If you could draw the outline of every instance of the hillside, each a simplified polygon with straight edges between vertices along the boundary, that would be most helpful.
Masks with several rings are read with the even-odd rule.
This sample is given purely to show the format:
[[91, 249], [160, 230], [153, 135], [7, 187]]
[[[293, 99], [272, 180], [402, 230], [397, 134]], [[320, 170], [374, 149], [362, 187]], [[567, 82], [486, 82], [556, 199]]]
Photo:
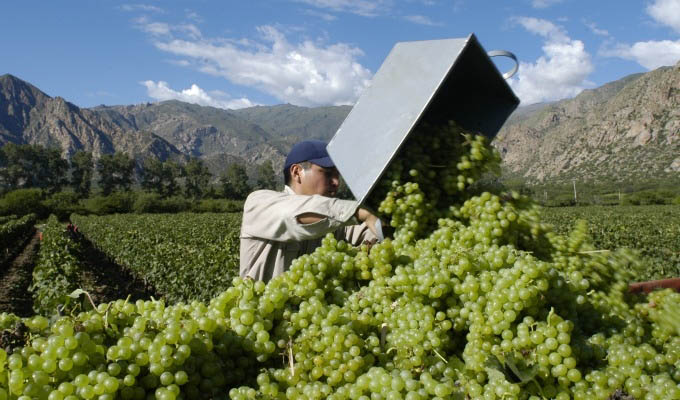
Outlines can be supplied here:
[[680, 173], [680, 64], [673, 67], [664, 67], [648, 73], [631, 75], [596, 89], [586, 90], [574, 98], [548, 104], [519, 108], [497, 135], [494, 144], [503, 156], [504, 176], [520, 178], [532, 183], [557, 184], [577, 180], [581, 182], [638, 182], [644, 180], [677, 180]]
[[[184, 159], [196, 156], [204, 160], [214, 174], [219, 174], [232, 162], [246, 162], [250, 167], [269, 159], [278, 171], [291, 144], [303, 139], [330, 139], [352, 108], [348, 106], [307, 108], [288, 104], [227, 110], [173, 101], [127, 105], [80, 108], [59, 97], [50, 97], [31, 84], [8, 74], [0, 76], [0, 143], [28, 143], [59, 147], [67, 158], [79, 150], [92, 151], [96, 156], [120, 150], [133, 155], [139, 160], [147, 157]], [[558, 184], [577, 180], [581, 182], [635, 182], [649, 180], [678, 180], [680, 175], [680, 64], [641, 74], [631, 75], [598, 88], [584, 91], [573, 99], [518, 108], [498, 134], [493, 143], [502, 154], [504, 177], [539, 184]]]
[[162, 138], [147, 130], [132, 130], [125, 126], [116, 125], [96, 111], [80, 108], [59, 97], [52, 98], [33, 86], [11, 75], [2, 75], [0, 79], [0, 143], [34, 144], [60, 148], [65, 156], [69, 157], [79, 150], [85, 150], [91, 152], [96, 156], [117, 151], [123, 151], [138, 158], [153, 156], [163, 159], [182, 155], [177, 149]]

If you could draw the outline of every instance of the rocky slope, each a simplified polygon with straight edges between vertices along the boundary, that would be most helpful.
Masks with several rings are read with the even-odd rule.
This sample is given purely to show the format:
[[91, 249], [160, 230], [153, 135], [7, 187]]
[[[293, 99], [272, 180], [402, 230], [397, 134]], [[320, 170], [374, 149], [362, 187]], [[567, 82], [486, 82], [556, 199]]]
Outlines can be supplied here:
[[504, 172], [507, 176], [523, 178], [533, 183], [562, 183], [574, 180], [589, 182], [613, 181], [618, 182], [634, 182], [646, 179], [677, 179], [680, 174], [680, 63], [673, 67], [664, 67], [645, 74], [635, 74], [592, 90], [586, 90], [574, 98], [549, 104], [520, 108], [508, 121], [496, 137], [494, 144], [502, 154], [504, 163]]
[[[0, 143], [28, 143], [59, 147], [67, 158], [79, 150], [92, 151], [96, 156], [121, 150], [140, 159], [151, 156], [161, 159], [196, 157], [204, 159], [214, 174], [218, 174], [234, 161], [245, 162], [250, 166], [271, 159], [276, 170], [280, 168], [291, 145], [302, 139], [330, 139], [351, 109], [347, 106], [307, 108], [290, 105], [260, 106], [237, 110], [226, 110], [175, 101], [82, 109], [58, 97], [52, 98], [34, 86], [11, 75], [2, 75], [0, 79]], [[505, 177], [522, 179], [532, 183], [564, 183], [572, 180], [596, 182], [607, 181], [637, 181], [653, 179], [680, 179], [680, 64], [641, 74], [635, 74], [592, 90], [587, 90], [572, 99], [518, 108], [493, 141], [503, 156]]]
[[179, 151], [162, 138], [146, 130], [132, 130], [114, 124], [95, 111], [80, 108], [59, 97], [52, 98], [33, 86], [10, 75], [2, 75], [0, 79], [0, 143], [38, 144], [49, 147], [59, 147], [65, 156], [69, 157], [79, 150], [90, 151], [96, 156], [117, 151], [123, 151], [138, 158], [143, 158], [151, 155], [164, 159], [180, 155]]

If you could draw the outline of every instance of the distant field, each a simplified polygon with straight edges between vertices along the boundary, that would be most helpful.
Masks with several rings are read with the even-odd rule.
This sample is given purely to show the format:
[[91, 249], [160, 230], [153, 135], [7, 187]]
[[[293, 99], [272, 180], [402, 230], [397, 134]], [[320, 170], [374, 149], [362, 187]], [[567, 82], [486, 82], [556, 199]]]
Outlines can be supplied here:
[[566, 234], [572, 229], [576, 220], [581, 219], [588, 221], [589, 229], [594, 245], [599, 249], [607, 249], [611, 250], [622, 247], [639, 250], [647, 267], [645, 279], [657, 279], [669, 277], [680, 277], [680, 206], [674, 205], [655, 205], [653, 206], [597, 206], [545, 208], [543, 212], [543, 221], [554, 224], [556, 233]]

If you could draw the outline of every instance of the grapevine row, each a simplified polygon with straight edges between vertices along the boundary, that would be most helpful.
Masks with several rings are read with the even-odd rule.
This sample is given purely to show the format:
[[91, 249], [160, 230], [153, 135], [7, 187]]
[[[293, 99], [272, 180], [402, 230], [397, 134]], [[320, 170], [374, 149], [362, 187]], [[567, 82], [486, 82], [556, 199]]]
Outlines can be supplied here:
[[64, 228], [63, 224], [59, 222], [56, 216], [52, 215], [48, 218], [42, 233], [42, 240], [36, 263], [33, 272], [33, 279], [29, 289], [33, 295], [33, 307], [36, 313], [49, 316], [55, 313], [58, 308], [67, 307], [72, 300], [69, 296], [74, 290], [79, 288], [79, 279], [82, 267], [80, 259], [81, 252], [79, 244], [71, 238], [69, 234]]
[[139, 277], [149, 282], [160, 292], [172, 301], [208, 300], [229, 287], [232, 278], [238, 274], [238, 229], [240, 222], [240, 214], [192, 214], [147, 215], [72, 216], [72, 220], [88, 240], [118, 264], [126, 267]]
[[20, 218], [14, 219], [9, 219], [0, 226], [0, 250], [2, 250], [2, 257], [6, 257], [13, 252], [15, 246], [23, 241], [34, 231], [34, 227], [36, 220], [36, 214], [29, 214]]
[[635, 249], [640, 252], [641, 258], [645, 263], [646, 267], [639, 279], [645, 280], [660, 279], [680, 276], [680, 207], [676, 205], [656, 205], [654, 206], [628, 206], [606, 207], [601, 206], [554, 208], [547, 208], [543, 210], [543, 220], [555, 225], [556, 232], [563, 234], [567, 233], [573, 226], [575, 220], [582, 219], [588, 221], [588, 232], [592, 239], [592, 243], [597, 250], [614, 250], [618, 248], [628, 248]]

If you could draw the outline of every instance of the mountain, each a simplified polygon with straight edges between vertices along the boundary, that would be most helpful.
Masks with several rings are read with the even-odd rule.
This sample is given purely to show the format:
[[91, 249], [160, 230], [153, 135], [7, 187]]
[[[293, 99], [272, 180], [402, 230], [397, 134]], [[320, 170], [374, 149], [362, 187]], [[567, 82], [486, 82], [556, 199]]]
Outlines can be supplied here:
[[180, 152], [164, 139], [147, 130], [132, 130], [114, 123], [102, 114], [92, 110], [82, 109], [59, 97], [52, 98], [33, 86], [9, 74], [0, 76], [0, 145], [9, 142], [20, 144], [34, 144], [61, 148], [63, 154], [68, 158], [79, 150], [91, 151], [96, 157], [116, 151], [123, 151], [137, 158], [153, 156], [163, 159], [180, 156]]
[[[288, 104], [231, 110], [200, 106], [177, 101], [87, 108], [80, 108], [59, 97], [50, 97], [34, 86], [11, 75], [2, 75], [0, 79], [0, 145], [8, 142], [37, 144], [59, 147], [67, 158], [79, 150], [92, 151], [96, 156], [120, 150], [133, 155], [139, 160], [148, 157], [185, 160], [189, 157], [201, 157], [216, 176], [232, 162], [244, 162], [252, 168], [267, 159], [273, 162], [275, 170], [279, 170], [291, 145], [302, 139], [330, 139], [351, 110], [350, 106], [306, 108]], [[582, 93], [572, 99], [520, 107], [513, 113], [492, 143], [502, 153], [504, 177], [533, 183], [608, 182], [679, 179], [680, 175], [680, 64], [673, 67], [665, 67], [643, 74], [635, 74]]]
[[198, 157], [204, 160], [214, 174], [220, 174], [232, 162], [245, 162], [249, 167], [270, 159], [277, 170], [282, 166], [289, 148], [297, 141], [311, 138], [329, 140], [352, 108], [347, 106], [309, 108], [290, 105], [262, 106], [239, 110], [227, 110], [173, 101], [133, 105], [101, 106], [88, 109], [78, 107], [59, 97], [52, 98], [34, 86], [14, 76], [7, 74], [0, 77], [0, 145], [9, 142], [21, 144], [27, 143], [59, 147], [65, 157], [69, 157], [79, 150], [91, 151], [95, 157], [121, 150], [140, 159], [152, 156], [160, 159]]
[[235, 114], [258, 125], [280, 137], [290, 143], [294, 143], [300, 140], [313, 139], [329, 141], [351, 110], [352, 106], [334, 106], [310, 108], [286, 104], [273, 106], [259, 106], [235, 110]]
[[510, 117], [493, 142], [503, 157], [504, 177], [518, 178], [532, 183], [549, 184], [569, 183], [573, 180], [592, 183], [613, 182], [639, 182], [643, 180], [677, 180], [680, 175], [680, 63], [672, 67], [665, 67], [643, 74], [634, 74], [591, 90], [585, 90], [574, 98], [552, 103], [521, 107]]

